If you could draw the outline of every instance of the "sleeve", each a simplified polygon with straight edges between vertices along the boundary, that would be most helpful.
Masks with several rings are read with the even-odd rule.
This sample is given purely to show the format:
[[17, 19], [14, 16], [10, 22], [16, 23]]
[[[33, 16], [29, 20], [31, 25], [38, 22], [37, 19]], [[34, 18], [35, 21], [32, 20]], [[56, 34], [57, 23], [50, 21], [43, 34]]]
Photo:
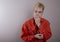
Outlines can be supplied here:
[[48, 40], [52, 35], [50, 25], [50, 23], [48, 23], [47, 22], [46, 27], [44, 31], [44, 40]]
[[32, 40], [34, 35], [30, 35], [28, 32], [27, 26], [25, 25], [23, 25], [22, 28], [22, 32], [21, 37], [24, 41], [28, 41]]

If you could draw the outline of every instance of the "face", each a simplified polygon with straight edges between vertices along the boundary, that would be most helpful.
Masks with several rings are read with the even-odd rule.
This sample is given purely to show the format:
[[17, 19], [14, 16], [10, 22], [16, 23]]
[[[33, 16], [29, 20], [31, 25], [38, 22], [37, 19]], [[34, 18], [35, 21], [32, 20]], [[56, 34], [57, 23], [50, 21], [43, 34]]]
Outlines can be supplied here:
[[43, 10], [41, 6], [41, 8], [37, 7], [35, 7], [33, 16], [34, 16], [35, 19], [40, 19], [41, 18], [43, 14]]

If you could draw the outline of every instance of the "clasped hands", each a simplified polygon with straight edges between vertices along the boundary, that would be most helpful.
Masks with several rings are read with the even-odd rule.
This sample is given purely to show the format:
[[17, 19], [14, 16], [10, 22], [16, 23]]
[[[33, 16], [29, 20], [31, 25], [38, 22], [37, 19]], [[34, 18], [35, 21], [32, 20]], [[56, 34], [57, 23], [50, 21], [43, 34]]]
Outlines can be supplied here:
[[35, 34], [34, 37], [35, 38], [39, 39], [43, 39], [43, 34]]

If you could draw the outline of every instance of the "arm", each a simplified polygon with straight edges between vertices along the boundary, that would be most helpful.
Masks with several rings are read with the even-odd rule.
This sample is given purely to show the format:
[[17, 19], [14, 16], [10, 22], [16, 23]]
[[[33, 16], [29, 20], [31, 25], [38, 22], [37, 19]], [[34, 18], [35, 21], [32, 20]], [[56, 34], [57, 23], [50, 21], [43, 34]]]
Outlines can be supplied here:
[[46, 27], [44, 31], [44, 40], [48, 40], [52, 35], [50, 27], [50, 23], [48, 23], [47, 22]]
[[21, 38], [26, 41], [28, 41], [32, 40], [34, 35], [30, 35], [28, 32], [28, 30], [26, 26], [27, 25], [23, 25], [22, 27], [22, 31]]

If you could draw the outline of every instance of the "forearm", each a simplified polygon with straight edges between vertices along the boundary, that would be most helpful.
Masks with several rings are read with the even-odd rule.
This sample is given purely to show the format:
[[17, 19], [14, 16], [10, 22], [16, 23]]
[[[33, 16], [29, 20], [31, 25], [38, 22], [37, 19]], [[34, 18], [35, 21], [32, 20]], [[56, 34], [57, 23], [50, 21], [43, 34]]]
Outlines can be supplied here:
[[23, 35], [22, 38], [23, 40], [28, 41], [32, 40], [34, 37], [34, 35]]

